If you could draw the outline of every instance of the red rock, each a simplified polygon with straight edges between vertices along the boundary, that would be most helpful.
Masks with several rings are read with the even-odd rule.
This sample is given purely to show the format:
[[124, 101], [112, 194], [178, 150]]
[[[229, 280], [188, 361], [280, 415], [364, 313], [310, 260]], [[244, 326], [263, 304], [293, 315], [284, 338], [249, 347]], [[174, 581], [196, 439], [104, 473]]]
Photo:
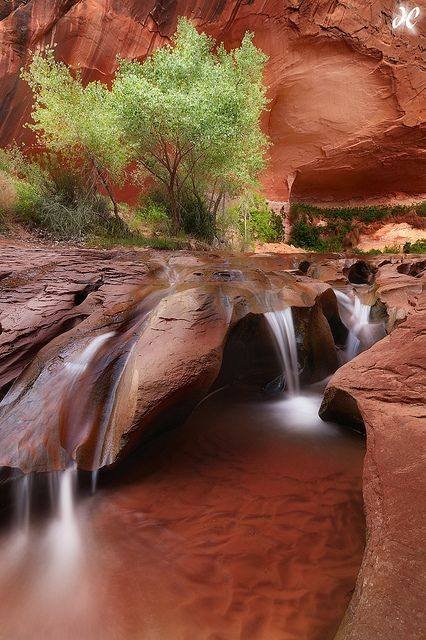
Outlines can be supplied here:
[[[420, 264], [424, 261], [407, 259], [403, 259], [394, 261], [379, 268], [375, 280], [375, 296], [385, 305], [388, 316], [387, 327], [389, 331], [391, 330], [415, 309], [425, 289], [426, 277], [426, 273], [420, 269], [419, 273], [416, 273], [416, 263]], [[410, 275], [410, 266], [412, 271], [415, 275]]]
[[426, 299], [424, 295], [419, 300], [416, 309], [387, 337], [343, 367], [335, 374], [328, 385], [320, 413], [324, 419], [340, 421], [347, 424], [357, 424], [362, 418], [367, 432], [367, 449], [364, 467], [363, 488], [368, 530], [367, 545], [355, 593], [337, 637], [338, 640], [415, 640], [424, 636], [424, 606], [422, 578], [425, 558], [422, 550], [424, 535], [423, 507], [425, 490], [424, 457], [426, 438], [425, 428], [426, 414], [424, 394], [426, 379], [424, 356], [426, 349]]
[[238, 45], [246, 30], [255, 32], [255, 41], [269, 56], [265, 79], [270, 88], [270, 111], [264, 119], [265, 130], [272, 137], [271, 162], [263, 180], [267, 195], [274, 201], [287, 201], [290, 195], [299, 200], [318, 201], [417, 196], [426, 193], [423, 147], [424, 131], [424, 102], [422, 98], [422, 51], [424, 10], [414, 35], [406, 29], [394, 32], [391, 27], [393, 5], [386, 0], [353, 0], [350, 4], [323, 0], [296, 2], [289, 0], [212, 0], [184, 0], [177, 2], [161, 2], [153, 0], [61, 0], [0, 2], [0, 76], [2, 80], [0, 143], [5, 144], [23, 135], [22, 125], [29, 119], [30, 99], [27, 87], [18, 78], [20, 67], [28, 61], [30, 51], [42, 44], [57, 43], [57, 56], [75, 68], [80, 67], [86, 79], [109, 80], [116, 64], [116, 55], [141, 58], [165, 41], [174, 31], [178, 13], [193, 18], [199, 26], [230, 46]]
[[[84, 470], [112, 464], [154, 429], [178, 424], [209, 391], [221, 372], [224, 349], [232, 329], [243, 318], [286, 306], [294, 306], [298, 330], [303, 336], [304, 379], [314, 381], [332, 373], [338, 366], [332, 331], [337, 313], [336, 300], [327, 284], [286, 272], [286, 258], [279, 256], [229, 256], [173, 254], [160, 256], [152, 252], [110, 251], [105, 252], [64, 247], [50, 250], [15, 246], [3, 248], [4, 264], [0, 258], [0, 270], [6, 273], [0, 284], [3, 332], [0, 336], [0, 387], [15, 382], [0, 404], [0, 465], [29, 472], [64, 468], [72, 458]], [[88, 359], [88, 354], [96, 347], [96, 358]], [[322, 336], [317, 344], [314, 334]], [[12, 272], [5, 272], [12, 263]]]

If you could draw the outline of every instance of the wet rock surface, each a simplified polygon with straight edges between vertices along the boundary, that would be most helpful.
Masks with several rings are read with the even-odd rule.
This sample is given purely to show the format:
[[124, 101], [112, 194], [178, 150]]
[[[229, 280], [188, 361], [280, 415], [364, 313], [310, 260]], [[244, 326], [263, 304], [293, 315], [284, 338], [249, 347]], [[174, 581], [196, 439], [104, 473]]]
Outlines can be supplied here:
[[367, 519], [367, 546], [355, 593], [337, 638], [347, 640], [398, 639], [414, 640], [424, 635], [422, 579], [425, 558], [421, 543], [424, 533], [424, 525], [421, 506], [424, 500], [425, 482], [424, 463], [426, 411], [425, 400], [426, 372], [425, 364], [426, 342], [426, 297], [423, 293], [406, 319], [388, 336], [344, 366], [333, 376], [326, 390], [320, 413], [324, 419], [333, 420], [352, 426], [364, 423], [367, 436], [367, 449], [364, 466], [363, 490]]
[[14, 269], [1, 282], [1, 299], [0, 372], [4, 393], [13, 381], [0, 406], [1, 444], [0, 464], [26, 472], [62, 469], [73, 459], [82, 469], [93, 469], [114, 463], [153, 430], [178, 424], [209, 391], [221, 372], [224, 349], [231, 329], [247, 315], [290, 307], [297, 310], [297, 331], [301, 334], [305, 381], [312, 382], [332, 373], [339, 365], [329, 319], [338, 316], [336, 300], [327, 284], [290, 273], [300, 259], [286, 256], [221, 256], [119, 251], [105, 252], [69, 248], [43, 251], [29, 247], [3, 246], [2, 257], [6, 266], [13, 254]]
[[[348, 290], [348, 274], [358, 258], [304, 255], [229, 255], [116, 250], [102, 251], [63, 247], [54, 248], [2, 243], [0, 254], [0, 378], [4, 397], [0, 407], [0, 464], [28, 472], [65, 468], [71, 459], [86, 470], [116, 463], [155, 431], [180, 424], [208, 392], [237, 380], [262, 386], [277, 374], [277, 361], [263, 315], [266, 311], [292, 308], [297, 341], [301, 380], [310, 383], [334, 372], [339, 367], [339, 354], [348, 334], [332, 287]], [[420, 576], [424, 559], [419, 549], [422, 527], [420, 506], [425, 488], [421, 452], [424, 448], [425, 326], [424, 260], [420, 257], [382, 256], [367, 259], [369, 283], [353, 285], [359, 298], [368, 302], [370, 320], [386, 325], [389, 335], [339, 369], [328, 384], [320, 412], [322, 417], [366, 432], [367, 440], [363, 485], [367, 522], [367, 546], [355, 593], [337, 636], [338, 640], [416, 639], [422, 635]]]

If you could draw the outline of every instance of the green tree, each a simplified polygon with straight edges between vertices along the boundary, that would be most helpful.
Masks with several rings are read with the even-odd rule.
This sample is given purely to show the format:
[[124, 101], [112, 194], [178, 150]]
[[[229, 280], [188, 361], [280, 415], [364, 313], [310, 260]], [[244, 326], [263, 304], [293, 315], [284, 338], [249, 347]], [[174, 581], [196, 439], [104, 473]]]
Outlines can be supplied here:
[[260, 127], [260, 117], [267, 104], [265, 87], [262, 80], [266, 56], [254, 46], [251, 34], [246, 34], [240, 47], [229, 52], [204, 33], [199, 33], [189, 20], [181, 19], [171, 45], [166, 45], [156, 51], [143, 62], [122, 60], [112, 88], [113, 106], [125, 136], [132, 148], [133, 157], [137, 163], [139, 180], [144, 181], [148, 175], [165, 190], [175, 228], [181, 226], [182, 209], [185, 199], [198, 200], [208, 211], [214, 224], [218, 208], [226, 194], [233, 194], [254, 183], [259, 172], [264, 167], [264, 157], [268, 142]]
[[70, 162], [74, 166], [93, 173], [94, 181], [104, 188], [112, 203], [114, 213], [118, 218], [118, 207], [114, 197], [112, 183], [121, 181], [128, 161], [130, 152], [111, 106], [112, 95], [107, 86], [99, 82], [91, 82], [84, 86], [80, 73], [72, 74], [70, 69], [63, 63], [55, 60], [53, 48], [48, 47], [35, 54], [28, 68], [22, 72], [22, 77], [30, 86], [34, 95], [34, 103], [32, 113], [33, 123], [27, 125], [37, 133], [38, 142], [49, 151], [61, 157], [64, 162]]

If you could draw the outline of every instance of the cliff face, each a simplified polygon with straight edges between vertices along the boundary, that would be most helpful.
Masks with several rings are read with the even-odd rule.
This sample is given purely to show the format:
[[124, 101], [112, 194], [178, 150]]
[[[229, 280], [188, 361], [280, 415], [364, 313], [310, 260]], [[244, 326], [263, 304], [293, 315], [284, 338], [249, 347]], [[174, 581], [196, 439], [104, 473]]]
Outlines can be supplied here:
[[264, 128], [272, 138], [271, 161], [263, 180], [267, 196], [281, 202], [291, 198], [307, 201], [418, 197], [426, 193], [424, 138], [425, 102], [423, 93], [425, 61], [422, 48], [426, 9], [425, 0], [415, 2], [422, 9], [414, 33], [406, 29], [392, 31], [391, 22], [398, 4], [391, 0], [351, 0], [345, 3], [334, 0], [0, 0], [0, 145], [23, 136], [22, 125], [28, 120], [31, 100], [27, 88], [19, 79], [19, 68], [28, 61], [29, 52], [42, 44], [57, 43], [57, 55], [73, 67], [80, 66], [86, 79], [108, 80], [114, 70], [116, 55], [142, 58], [173, 34], [179, 14], [189, 16], [203, 29], [230, 46], [237, 46], [246, 30], [255, 32], [255, 43], [269, 55], [265, 81], [270, 87], [270, 110], [264, 120]]

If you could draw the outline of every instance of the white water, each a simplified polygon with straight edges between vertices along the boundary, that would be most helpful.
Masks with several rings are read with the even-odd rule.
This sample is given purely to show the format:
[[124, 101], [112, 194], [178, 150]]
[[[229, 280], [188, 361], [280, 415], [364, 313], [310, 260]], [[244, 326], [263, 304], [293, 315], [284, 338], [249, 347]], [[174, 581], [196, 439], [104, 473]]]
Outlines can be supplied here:
[[349, 332], [346, 348], [346, 356], [348, 361], [354, 358], [359, 352], [361, 344], [360, 337], [364, 328], [369, 325], [369, 319], [371, 307], [362, 303], [357, 296], [355, 298], [352, 317], [352, 326]]
[[[97, 336], [93, 339], [78, 357], [72, 362], [66, 364], [66, 367], [70, 373], [73, 381], [75, 380], [86, 370], [88, 365], [102, 345], [111, 337], [116, 334], [113, 332], [107, 332], [107, 333]], [[94, 493], [96, 489], [97, 479], [97, 469], [92, 474], [92, 492]]]
[[31, 492], [32, 480], [31, 475], [27, 474], [20, 477], [15, 481], [14, 490], [15, 512], [15, 523], [17, 528], [20, 533], [26, 536], [29, 530], [30, 522]]
[[[349, 331], [345, 351], [345, 357], [346, 361], [350, 361], [360, 352], [361, 346], [361, 340], [363, 337], [368, 338], [368, 329], [370, 325], [369, 320], [371, 307], [361, 302], [356, 294], [353, 299], [343, 292], [337, 289], [333, 289], [337, 299], [342, 320]], [[371, 344], [375, 340], [369, 339], [367, 341]]]
[[75, 510], [75, 499], [77, 476], [77, 470], [75, 466], [72, 466], [59, 473], [56, 477], [54, 492], [53, 497], [57, 495], [56, 512], [54, 519], [49, 528], [48, 536], [51, 547], [50, 554], [50, 568], [51, 572], [61, 576], [69, 575], [75, 568], [80, 554], [81, 540]]
[[101, 346], [111, 337], [116, 334], [113, 332], [108, 332], [92, 339], [88, 345], [78, 357], [72, 362], [66, 363], [65, 368], [71, 373], [73, 378], [75, 378], [86, 370], [88, 365]]
[[265, 317], [274, 336], [280, 356], [282, 365], [282, 369], [287, 385], [287, 390], [290, 395], [294, 395], [298, 394], [300, 389], [298, 368], [297, 347], [292, 313], [291, 308], [287, 308], [281, 311], [273, 311], [265, 313]]

